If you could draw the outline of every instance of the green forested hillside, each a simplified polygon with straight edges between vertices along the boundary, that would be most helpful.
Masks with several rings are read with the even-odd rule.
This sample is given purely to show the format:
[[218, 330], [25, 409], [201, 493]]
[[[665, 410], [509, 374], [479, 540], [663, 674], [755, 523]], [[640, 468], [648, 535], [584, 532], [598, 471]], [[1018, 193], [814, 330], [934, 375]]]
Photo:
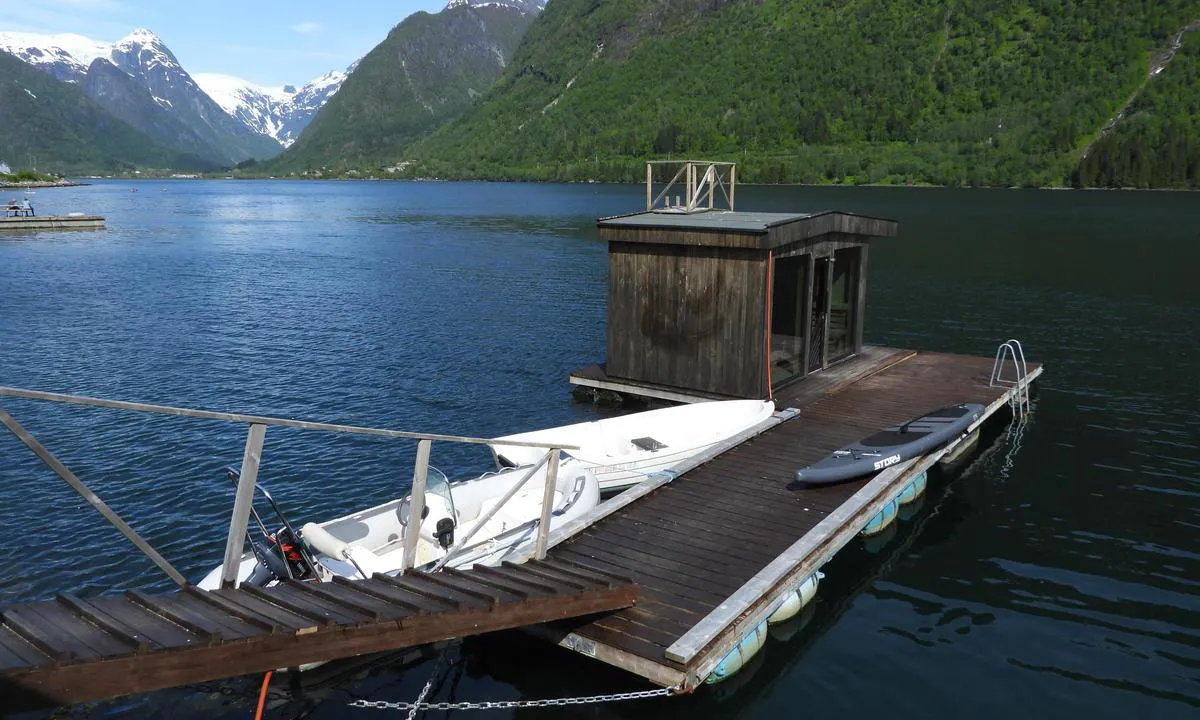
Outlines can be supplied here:
[[1078, 185], [1093, 187], [1200, 187], [1200, 38], [1193, 34], [1185, 38], [1179, 52], [1160, 74], [1147, 84], [1112, 131], [1100, 138], [1081, 161], [1075, 180]]
[[750, 181], [869, 182], [930, 182], [942, 184], [1062, 184], [1077, 176], [1090, 184], [1105, 176], [1101, 160], [1173, 142], [1189, 167], [1200, 147], [1189, 143], [1197, 114], [1194, 41], [1147, 85], [1132, 114], [1095, 145], [1079, 175], [1075, 170], [1084, 150], [1146, 79], [1151, 55], [1200, 15], [1200, 0], [746, 0], [553, 0], [529, 29], [515, 57], [480, 105], [401, 155], [376, 157], [380, 162], [417, 158], [416, 173], [450, 176], [636, 179], [644, 158], [691, 155], [739, 160], [739, 176]]
[[64, 83], [4, 52], [0, 52], [0, 159], [15, 167], [34, 164], [41, 170], [65, 173], [131, 170], [136, 167], [206, 169], [212, 166], [190, 156], [181, 155], [166, 149], [124, 122], [111, 115], [91, 100], [75, 85]]
[[400, 159], [410, 144], [442, 123], [464, 112], [483, 94], [501, 72], [534, 16], [510, 7], [481, 7], [457, 6], [433, 15], [422, 12], [411, 15], [391, 31], [386, 40], [366, 55], [293, 146], [266, 168], [277, 172], [300, 171], [310, 168], [341, 169], [383, 164]]

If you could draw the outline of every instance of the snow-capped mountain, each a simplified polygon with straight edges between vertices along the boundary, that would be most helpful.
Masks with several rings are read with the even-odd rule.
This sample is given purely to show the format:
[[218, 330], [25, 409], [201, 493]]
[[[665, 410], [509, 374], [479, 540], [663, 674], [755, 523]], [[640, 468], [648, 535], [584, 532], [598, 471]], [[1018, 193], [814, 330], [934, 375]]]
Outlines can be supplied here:
[[28, 33], [0, 33], [0, 49], [7, 52], [63, 81], [79, 84], [86, 94], [111, 113], [164, 145], [222, 165], [231, 165], [250, 158], [266, 158], [278, 153], [280, 147], [272, 138], [262, 135], [231, 117], [200, 88], [161, 39], [149, 30], [139, 29], [115, 43], [106, 43], [75, 35], [40, 35]]
[[337, 91], [354, 65], [345, 72], [331, 71], [299, 88], [292, 85], [277, 87], [260, 86], [239, 78], [223, 74], [199, 73], [193, 76], [207, 94], [228, 113], [259, 133], [270, 136], [285, 147], [290, 146], [319, 110]]
[[42, 34], [11, 32], [0, 32], [0, 51], [5, 51], [32, 65], [49, 73], [60, 81], [75, 82], [82, 80], [93, 60], [97, 58], [108, 58], [113, 45], [74, 34]]
[[545, 8], [546, 0], [449, 0], [446, 9], [450, 9], [458, 7], [500, 7], [513, 8], [530, 15], [537, 15]]

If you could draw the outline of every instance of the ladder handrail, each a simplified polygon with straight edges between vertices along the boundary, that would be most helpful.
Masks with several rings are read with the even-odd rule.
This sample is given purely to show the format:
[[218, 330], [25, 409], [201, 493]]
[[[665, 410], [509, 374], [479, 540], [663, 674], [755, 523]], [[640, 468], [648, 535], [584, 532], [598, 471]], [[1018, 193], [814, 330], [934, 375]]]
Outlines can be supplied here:
[[[1030, 381], [1027, 363], [1021, 342], [1013, 337], [998, 345], [989, 382], [990, 387], [1001, 385], [1011, 385], [1013, 389], [1010, 398], [1010, 404], [1015, 414], [1022, 416], [1030, 410], [1030, 400], [1029, 389]], [[1006, 361], [1011, 358], [1016, 378], [1010, 381], [1002, 377]]]

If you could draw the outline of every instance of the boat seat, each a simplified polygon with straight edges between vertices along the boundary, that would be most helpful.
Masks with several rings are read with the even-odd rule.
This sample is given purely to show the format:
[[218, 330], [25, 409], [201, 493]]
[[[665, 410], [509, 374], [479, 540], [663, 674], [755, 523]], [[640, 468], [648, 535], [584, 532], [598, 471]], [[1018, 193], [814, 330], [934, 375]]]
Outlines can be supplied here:
[[587, 483], [588, 475], [586, 471], [578, 474], [575, 478], [571, 489], [563, 502], [558, 499], [562, 497], [562, 493], [556, 491], [555, 496], [555, 501], [552, 511], [554, 515], [561, 515], [565, 513], [582, 497], [583, 491]]
[[335, 560], [345, 561], [353, 569], [348, 573], [344, 572], [342, 568], [330, 568], [339, 574], [358, 574], [359, 569], [367, 578], [376, 573], [383, 573], [397, 569], [398, 565], [391, 565], [389, 561], [377, 555], [369, 549], [360, 545], [349, 543], [339, 539], [317, 524], [310, 522], [301, 528], [300, 534], [303, 540], [319, 553]]
[[642, 437], [632, 439], [630, 442], [637, 447], [645, 451], [654, 452], [668, 447], [667, 445], [651, 437]]

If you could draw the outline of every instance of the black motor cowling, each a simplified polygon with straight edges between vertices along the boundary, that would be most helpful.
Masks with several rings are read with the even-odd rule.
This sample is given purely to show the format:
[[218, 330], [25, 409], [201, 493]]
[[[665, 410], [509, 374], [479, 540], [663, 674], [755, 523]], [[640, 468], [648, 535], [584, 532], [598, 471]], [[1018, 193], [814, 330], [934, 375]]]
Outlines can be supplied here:
[[454, 543], [454, 537], [455, 523], [453, 519], [446, 517], [438, 520], [436, 527], [435, 536], [442, 548], [447, 549]]

